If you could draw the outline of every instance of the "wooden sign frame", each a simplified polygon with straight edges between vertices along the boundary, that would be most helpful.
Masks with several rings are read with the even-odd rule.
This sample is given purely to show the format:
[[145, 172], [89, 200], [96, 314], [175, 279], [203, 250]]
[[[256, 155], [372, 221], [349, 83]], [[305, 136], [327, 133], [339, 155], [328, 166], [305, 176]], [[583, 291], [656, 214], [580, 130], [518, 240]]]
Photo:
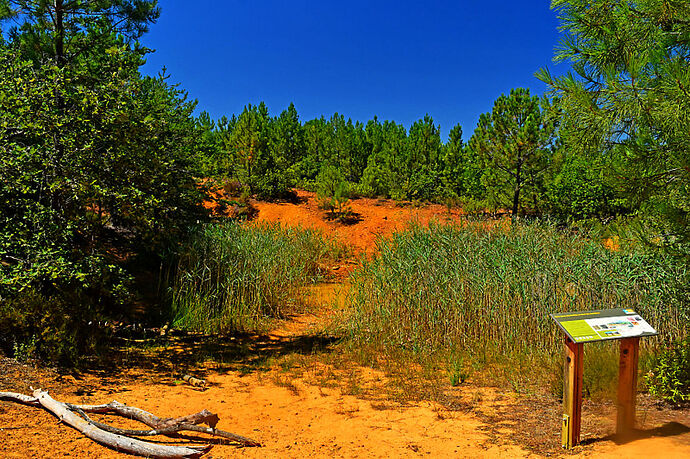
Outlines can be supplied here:
[[638, 362], [640, 337], [657, 335], [656, 331], [632, 309], [611, 309], [603, 310], [571, 312], [551, 314], [552, 318], [565, 334], [564, 342], [565, 350], [562, 431], [561, 439], [563, 448], [570, 449], [579, 444], [581, 429], [582, 395], [584, 364], [584, 343], [616, 339], [620, 340], [620, 344], [617, 417], [617, 434], [622, 435], [628, 433], [634, 428]]

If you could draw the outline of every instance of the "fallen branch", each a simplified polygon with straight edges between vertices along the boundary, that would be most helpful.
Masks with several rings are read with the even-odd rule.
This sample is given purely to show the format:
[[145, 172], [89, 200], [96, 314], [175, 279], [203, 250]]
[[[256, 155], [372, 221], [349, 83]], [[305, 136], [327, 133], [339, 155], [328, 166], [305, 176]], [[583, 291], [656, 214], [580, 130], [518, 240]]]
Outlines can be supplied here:
[[41, 406], [37, 398], [30, 396], [18, 393], [10, 392], [0, 392], [0, 400], [10, 401], [27, 405], [34, 406]]
[[[87, 425], [93, 429], [99, 431], [97, 435], [109, 434], [115, 437], [121, 437], [130, 442], [137, 442], [154, 447], [158, 446], [139, 440], [127, 438], [131, 436], [142, 437], [160, 435], [172, 436], [184, 431], [198, 432], [230, 440], [244, 446], [261, 446], [260, 443], [251, 439], [215, 428], [219, 419], [217, 415], [205, 410], [198, 413], [177, 418], [160, 418], [151, 413], [139, 408], [125, 405], [116, 401], [100, 405], [76, 405], [60, 402], [50, 398], [46, 392], [40, 391], [34, 391], [34, 397], [22, 394], [9, 392], [0, 392], [0, 400], [6, 400], [33, 406], [42, 406], [55, 414], [62, 420], [91, 438], [121, 451], [125, 451], [119, 443], [113, 444], [100, 441], [88, 435], [83, 430], [62, 418], [64, 413], [69, 413], [69, 419], [74, 421], [79, 426]], [[86, 413], [113, 414], [138, 421], [152, 428], [144, 430], [121, 429], [90, 419]], [[146, 452], [142, 455], [151, 457], [198, 457], [211, 449], [210, 445], [204, 448], [187, 448], [186, 455], [170, 456]], [[45, 394], [44, 400], [52, 400], [51, 404], [60, 414], [45, 405], [41, 400], [41, 394]], [[208, 424], [209, 427], [198, 425], [203, 423]], [[110, 441], [114, 441], [114, 437], [109, 437]], [[142, 454], [136, 451], [131, 454]]]
[[190, 431], [209, 434], [218, 437], [224, 438], [248, 447], [261, 446], [259, 442], [236, 434], [215, 428], [215, 424], [217, 417], [214, 423], [206, 422], [212, 427], [207, 427], [186, 423], [183, 421], [209, 411], [205, 410], [195, 415], [174, 419], [161, 419], [151, 413], [139, 408], [125, 405], [115, 401], [101, 405], [68, 405], [71, 407], [80, 409], [86, 413], [90, 413], [105, 414], [110, 413], [138, 421], [152, 428], [154, 430], [144, 430], [128, 434], [134, 436], [142, 436], [157, 435], [157, 433], [149, 433], [155, 431], [159, 434], [166, 435], [183, 431]]
[[165, 458], [197, 458], [208, 452], [212, 448], [212, 444], [204, 447], [191, 447], [154, 444], [105, 431], [88, 422], [74, 413], [63, 403], [57, 401], [48, 395], [46, 391], [34, 390], [33, 395], [43, 407], [50, 411], [63, 422], [78, 430], [90, 439], [119, 451], [146, 457]]

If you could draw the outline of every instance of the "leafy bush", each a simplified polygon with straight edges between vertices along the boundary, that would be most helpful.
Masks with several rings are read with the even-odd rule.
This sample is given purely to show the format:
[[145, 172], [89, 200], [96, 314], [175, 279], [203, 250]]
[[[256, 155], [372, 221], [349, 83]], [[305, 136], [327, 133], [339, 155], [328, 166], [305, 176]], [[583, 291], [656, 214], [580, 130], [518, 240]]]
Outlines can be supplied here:
[[245, 331], [260, 330], [272, 318], [281, 317], [299, 308], [303, 298], [302, 287], [322, 276], [322, 264], [334, 250], [316, 231], [294, 228], [284, 228], [279, 225], [244, 226], [237, 223], [207, 225], [201, 228], [181, 260], [171, 289], [175, 325], [189, 329], [210, 332]]
[[[0, 348], [5, 354], [21, 360], [36, 360], [44, 362], [56, 362], [71, 366], [79, 363], [82, 357], [98, 350], [97, 346], [103, 335], [103, 331], [97, 325], [101, 315], [98, 308], [87, 295], [76, 295], [73, 290], [71, 299], [58, 294], [47, 296], [32, 290], [27, 290], [11, 298], [0, 301]], [[80, 304], [79, 313], [74, 313], [74, 303]]]
[[422, 166], [410, 174], [407, 193], [408, 199], [414, 199], [424, 201], [430, 201], [437, 197], [441, 191], [439, 188], [440, 177], [437, 171], [433, 170], [426, 166]]
[[567, 159], [558, 173], [548, 187], [547, 198], [551, 214], [563, 220], [578, 220], [609, 217], [625, 211], [624, 201], [621, 197], [617, 196], [611, 184], [606, 178], [606, 173], [610, 168], [605, 165], [601, 159], [589, 160], [581, 156], [573, 155]]
[[271, 164], [264, 167], [264, 172], [253, 177], [252, 189], [256, 194], [258, 198], [267, 200], [280, 199], [292, 199], [292, 188], [295, 182], [292, 171], [284, 165]]
[[369, 197], [380, 196], [390, 197], [391, 190], [392, 174], [385, 166], [380, 163], [375, 155], [373, 155], [369, 158], [368, 165], [364, 171], [361, 181], [364, 190], [367, 190]]
[[690, 401], [690, 338], [686, 338], [671, 344], [656, 356], [653, 363], [652, 369], [647, 375], [646, 380], [650, 393], [662, 397], [667, 400], [674, 403], [686, 402]]
[[164, 77], [142, 77], [138, 70], [143, 61], [142, 51], [132, 49], [113, 36], [101, 48], [91, 50], [88, 60], [78, 59], [60, 68], [51, 62], [33, 63], [14, 48], [0, 48], [0, 302], [2, 309], [0, 331], [4, 348], [18, 349], [41, 358], [75, 361], [75, 355], [88, 349], [82, 338], [91, 334], [86, 324], [101, 313], [116, 314], [113, 308], [129, 300], [131, 275], [124, 266], [138, 254], [161, 259], [183, 239], [191, 222], [203, 219], [202, 194], [190, 169], [189, 154], [194, 147], [196, 130], [191, 116], [194, 106], [181, 91], [167, 84]]

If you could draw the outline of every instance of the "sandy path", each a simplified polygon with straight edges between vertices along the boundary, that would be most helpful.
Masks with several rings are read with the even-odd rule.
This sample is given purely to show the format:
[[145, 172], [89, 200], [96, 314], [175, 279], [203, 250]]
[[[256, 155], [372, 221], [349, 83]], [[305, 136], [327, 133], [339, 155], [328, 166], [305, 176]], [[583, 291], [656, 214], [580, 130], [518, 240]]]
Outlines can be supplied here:
[[[527, 457], [532, 455], [516, 445], [497, 445], [482, 429], [483, 423], [469, 413], [451, 412], [434, 403], [421, 403], [415, 406], [395, 407], [344, 394], [340, 388], [307, 384], [292, 374], [275, 371], [242, 375], [236, 372], [215, 372], [207, 377], [208, 389], [201, 391], [186, 385], [171, 385], [152, 382], [136, 382], [112, 389], [100, 389], [91, 395], [78, 397], [74, 393], [55, 391], [60, 400], [83, 404], [100, 403], [114, 399], [152, 412], [162, 417], [171, 417], [208, 409], [220, 416], [219, 427], [259, 441], [265, 446], [258, 448], [240, 448], [230, 445], [216, 445], [208, 457], [300, 458], [307, 457]], [[0, 402], [0, 448], [3, 457], [121, 457], [117, 453], [93, 443], [71, 428], [58, 424], [53, 416], [43, 410]], [[272, 340], [283, 340], [308, 335], [323, 322], [323, 316], [312, 314], [298, 314], [268, 336]], [[316, 289], [316, 295], [331, 299], [338, 286], [327, 285]], [[380, 380], [386, 377], [381, 373], [366, 369], [367, 380]]]
[[[439, 417], [433, 406], [428, 404], [404, 409], [375, 410], [370, 402], [340, 394], [338, 390], [304, 386], [298, 383], [298, 393], [266, 381], [259, 381], [256, 376], [241, 377], [234, 374], [209, 377], [213, 387], [204, 392], [198, 392], [183, 386], [164, 387], [153, 385], [137, 385], [128, 387], [126, 392], [114, 392], [109, 397], [163, 415], [197, 411], [206, 408], [220, 415], [222, 428], [260, 440], [265, 447], [240, 449], [226, 445], [215, 445], [210, 457], [413, 457], [421, 455], [432, 457], [523, 457], [527, 454], [517, 446], [500, 446], [487, 444], [488, 437], [479, 430], [481, 423], [467, 414], [451, 413]], [[53, 417], [41, 410], [25, 407], [4, 406], [0, 420], [5, 427], [11, 418], [19, 429], [2, 431], [2, 449], [4, 457], [115, 457], [120, 456], [85, 439], [77, 432], [65, 426], [58, 425]], [[92, 397], [82, 400], [69, 397], [71, 401], [91, 401]]]

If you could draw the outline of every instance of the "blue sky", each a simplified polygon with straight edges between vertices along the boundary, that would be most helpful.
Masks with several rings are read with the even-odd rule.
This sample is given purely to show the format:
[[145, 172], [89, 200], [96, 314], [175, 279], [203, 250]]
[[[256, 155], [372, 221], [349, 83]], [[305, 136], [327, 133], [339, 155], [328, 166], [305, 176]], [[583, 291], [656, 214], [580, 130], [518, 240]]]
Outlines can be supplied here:
[[380, 120], [390, 119], [408, 126], [428, 112], [441, 127], [444, 141], [451, 126], [461, 123], [467, 140], [473, 131], [480, 114], [491, 110], [494, 99], [514, 87], [527, 87], [539, 95], [547, 88], [532, 75], [542, 66], [549, 66], [557, 75], [566, 70], [563, 64], [555, 66], [552, 61], [554, 48], [560, 40], [556, 15], [545, 0], [431, 1], [214, 1], [161, 0], [162, 17], [141, 40], [142, 44], [155, 50], [144, 67], [144, 73], [155, 74], [165, 65], [172, 79], [199, 101], [198, 110], [208, 111], [213, 118], [240, 112], [246, 104], [265, 101], [274, 116], [294, 101], [302, 121], [337, 112], [363, 123], [377, 114]]

